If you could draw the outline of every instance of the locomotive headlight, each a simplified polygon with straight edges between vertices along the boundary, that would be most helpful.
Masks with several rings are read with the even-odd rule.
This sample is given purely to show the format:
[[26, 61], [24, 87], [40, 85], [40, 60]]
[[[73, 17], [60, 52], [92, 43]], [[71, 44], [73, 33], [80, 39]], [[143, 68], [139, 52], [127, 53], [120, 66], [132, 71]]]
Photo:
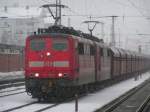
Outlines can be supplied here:
[[58, 76], [61, 77], [64, 75], [62, 73], [58, 73]]
[[39, 73], [35, 73], [35, 77], [39, 77]]
[[47, 52], [46, 55], [49, 56], [52, 54], [49, 52]]

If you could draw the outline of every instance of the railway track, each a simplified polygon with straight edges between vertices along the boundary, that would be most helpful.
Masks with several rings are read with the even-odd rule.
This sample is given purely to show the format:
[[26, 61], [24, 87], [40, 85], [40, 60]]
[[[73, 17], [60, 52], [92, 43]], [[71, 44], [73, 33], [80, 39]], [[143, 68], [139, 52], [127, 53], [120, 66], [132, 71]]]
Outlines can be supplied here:
[[37, 112], [41, 112], [49, 109], [57, 106], [61, 104], [60, 103], [56, 103], [56, 104], [51, 105], [41, 109], [34, 111]]
[[0, 85], [10, 83], [19, 82], [23, 82], [24, 81], [24, 77], [19, 77], [21, 78], [16, 78], [12, 79], [14, 78], [8, 79], [4, 79], [2, 80], [1, 78], [0, 82]]
[[[35, 105], [39, 106], [38, 107], [40, 106], [36, 104], [41, 104], [40, 108], [41, 106], [45, 106], [44, 107], [33, 111], [36, 112], [40, 112], [48, 110], [58, 106], [61, 104], [75, 100], [74, 99], [74, 97], [70, 97], [72, 98], [65, 99], [64, 101], [59, 101], [61, 102], [49, 104], [49, 102], [45, 103], [46, 102], [41, 102], [37, 101], [26, 104], [19, 106], [15, 107], [5, 110], [4, 110], [0, 112], [5, 112], [18, 111], [22, 111], [20, 109], [28, 110], [28, 106], [30, 109], [29, 105], [30, 106], [33, 106], [33, 107], [30, 107], [33, 108], [35, 107], [34, 106]], [[84, 94], [82, 95], [80, 95], [79, 98], [81, 98], [86, 95]], [[49, 106], [41, 105], [44, 104], [48, 105]]]
[[[25, 109], [27, 107], [37, 104], [38, 104], [40, 103], [36, 101], [34, 102], [33, 102], [19, 106], [15, 107], [5, 110], [1, 111], [2, 112], [8, 112], [15, 111], [21, 109]], [[45, 106], [45, 107], [38, 110], [33, 111], [36, 112], [41, 112], [55, 107], [63, 103], [62, 101], [61, 103], [49, 104], [49, 106]]]
[[[19, 106], [9, 109], [2, 111], [0, 112], [9, 112], [14, 111], [25, 108], [32, 105], [37, 104], [39, 103], [37, 102], [33, 102]], [[41, 112], [49, 109], [55, 107], [59, 105], [61, 103], [56, 103], [58, 104], [50, 104], [50, 105], [45, 107], [38, 110], [33, 111], [35, 112]]]
[[5, 95], [0, 95], [0, 98], [4, 97], [9, 96], [20, 94], [25, 93], [25, 91], [21, 91], [21, 92], [12, 93]]
[[[95, 112], [123, 112], [118, 109], [117, 111], [118, 106], [119, 107], [122, 107], [120, 106], [124, 103], [135, 94], [146, 86], [148, 86], [148, 83], [150, 86], [150, 80], [148, 80], [139, 86], [134, 88], [118, 98], [106, 105], [101, 108], [96, 110]], [[147, 108], [150, 109], [148, 106], [149, 103], [150, 105], [150, 94], [143, 102], [139, 107], [138, 109], [135, 109], [135, 112], [148, 112], [144, 110]], [[133, 106], [134, 109], [136, 106]], [[126, 112], [125, 110], [124, 112]], [[128, 112], [130, 112], [129, 110]], [[133, 112], [132, 110], [131, 112]], [[127, 104], [126, 105], [127, 107]]]
[[[55, 106], [57, 109], [57, 105], [59, 107], [58, 105], [62, 104], [66, 102], [72, 101], [75, 99], [71, 98], [73, 99], [69, 99], [68, 101], [64, 101], [59, 103], [52, 104], [48, 104], [47, 102], [46, 106], [44, 102], [44, 104], [38, 103], [40, 102], [35, 102], [35, 106], [34, 104], [26, 104], [16, 107], [6, 110], [2, 110], [1, 112], [5, 112], [18, 111], [18, 112], [24, 110], [22, 111], [26, 110], [25, 111], [29, 109], [32, 109], [30, 110], [34, 109], [34, 112], [41, 112], [46, 110], [49, 111], [53, 110]], [[127, 97], [128, 96], [127, 100], [129, 98], [131, 94], [132, 97], [132, 91], [134, 93], [136, 89], [137, 91], [141, 88], [142, 90], [143, 86], [144, 86], [148, 84], [149, 83], [150, 86], [150, 83], [148, 82], [147, 82], [135, 88], [129, 92], [126, 93], [126, 95], [124, 95], [124, 98]], [[124, 101], [123, 100], [123, 95], [120, 99], [121, 100], [122, 98], [122, 101], [120, 102], [122, 102], [126, 101], [126, 100], [125, 98]], [[137, 112], [148, 112], [146, 111], [142, 111], [144, 110], [140, 111], [136, 111]], [[105, 111], [96, 111], [99, 112], [107, 112]], [[113, 112], [117, 112], [119, 111], [114, 111], [112, 110], [111, 112], [113, 111]], [[36, 107], [41, 107], [39, 108], [34, 108]], [[125, 111], [121, 111], [119, 112], [123, 112]], [[143, 104], [145, 105], [144, 102]], [[135, 112], [135, 111], [131, 111], [134, 112]], [[83, 96], [85, 96], [84, 94]], [[110, 108], [110, 105], [109, 106]], [[144, 107], [145, 109], [145, 106]]]
[[149, 112], [150, 110], [150, 94], [144, 101], [141, 105], [136, 111], [137, 112]]
[[39, 102], [32, 102], [30, 103], [19, 106], [9, 109], [2, 111], [3, 112], [9, 112], [23, 108], [37, 103]]
[[0, 95], [2, 93], [6, 93], [16, 91], [26, 89], [23, 87], [21, 88], [15, 88], [11, 90], [8, 90], [0, 91]]
[[[104, 107], [102, 107], [102, 108], [95, 111], [96, 112], [111, 112], [116, 109], [119, 105], [125, 101], [134, 94], [138, 91], [138, 88], [135, 88], [133, 89], [129, 92], [125, 94], [127, 95], [124, 95], [117, 99], [112, 102]], [[102, 109], [105, 108], [107, 109]], [[109, 105], [111, 106], [108, 106]]]
[[25, 83], [24, 81], [20, 82], [13, 82], [2, 84], [0, 86], [0, 90], [3, 89], [11, 87], [23, 86]]
[[6, 89], [0, 91], [0, 98], [8, 96], [17, 95], [18, 94], [25, 93], [25, 87], [15, 87]]

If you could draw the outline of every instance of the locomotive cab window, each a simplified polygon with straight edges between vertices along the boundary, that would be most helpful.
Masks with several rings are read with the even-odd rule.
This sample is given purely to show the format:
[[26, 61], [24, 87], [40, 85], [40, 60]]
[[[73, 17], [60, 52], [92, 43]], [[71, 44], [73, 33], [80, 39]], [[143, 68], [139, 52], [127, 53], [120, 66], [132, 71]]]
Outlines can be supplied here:
[[67, 39], [63, 38], [53, 38], [53, 42], [52, 46], [54, 50], [61, 51], [66, 51], [68, 48], [68, 43]]
[[84, 44], [82, 43], [78, 43], [78, 53], [81, 55], [85, 54], [84, 53]]
[[31, 50], [36, 51], [40, 51], [45, 49], [45, 40], [39, 39], [34, 39], [30, 41], [30, 46]]

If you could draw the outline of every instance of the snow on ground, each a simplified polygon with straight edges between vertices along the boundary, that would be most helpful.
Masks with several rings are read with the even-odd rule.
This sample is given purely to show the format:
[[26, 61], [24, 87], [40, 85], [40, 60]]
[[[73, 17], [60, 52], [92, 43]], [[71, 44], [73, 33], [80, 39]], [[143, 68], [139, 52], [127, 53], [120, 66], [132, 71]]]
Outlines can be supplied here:
[[[8, 88], [0, 89], [0, 93], [4, 92], [9, 91], [15, 90], [19, 89], [17, 90], [21, 89], [25, 89], [25, 86], [20, 86], [18, 87], [12, 87]], [[1, 95], [2, 94], [0, 94], [0, 95]]]
[[[141, 76], [143, 77], [136, 81], [135, 82], [134, 78], [129, 79], [116, 84], [111, 86], [92, 94], [88, 94], [88, 95], [79, 99], [79, 112], [92, 112], [97, 109], [101, 107], [115, 99], [120, 96], [124, 93], [140, 84], [146, 80], [146, 79], [150, 78], [150, 73], [148, 72], [144, 74]], [[25, 93], [23, 93], [21, 94], [15, 95], [7, 97], [1, 98], [0, 99], [0, 111], [4, 110], [21, 105], [34, 101], [36, 100], [34, 99], [33, 99]], [[71, 102], [61, 104], [57, 106], [46, 111], [44, 112], [75, 112], [75, 101], [71, 101]], [[52, 104], [51, 103], [49, 104], [37, 104], [27, 107], [23, 109], [16, 110], [15, 112], [20, 112], [18, 111], [24, 112], [28, 111], [33, 112], [37, 109], [39, 109]]]
[[[135, 87], [143, 82], [147, 79], [150, 78], [150, 73], [148, 72], [144, 74], [143, 73], [142, 78], [138, 79], [140, 80], [135, 81], [134, 78], [129, 79], [125, 81], [121, 82], [110, 87], [104, 89], [100, 91], [93, 94], [90, 94], [85, 97], [84, 97], [80, 99], [79, 100], [79, 112], [92, 112], [97, 109], [101, 107], [115, 99], [122, 95], [124, 93]], [[59, 106], [51, 109], [52, 110], [43, 111], [46, 112], [75, 112], [75, 103], [73, 100], [72, 102], [66, 103]]]
[[14, 87], [6, 89], [0, 90], [0, 97], [7, 95], [8, 95], [21, 92], [25, 92], [25, 87], [23, 86], [21, 87]]
[[[36, 101], [37, 101], [36, 99], [32, 99], [30, 95], [29, 97], [26, 93], [21, 93], [23, 94], [14, 95], [6, 97], [0, 98], [0, 112], [1, 112], [8, 109], [20, 106], [26, 104]], [[27, 111], [31, 112], [35, 112], [36, 110], [44, 108], [53, 104], [45, 103], [38, 103], [40, 104], [35, 104], [19, 109], [12, 111], [15, 112], [27, 112]]]
[[35, 101], [34, 99], [33, 99], [25, 93], [21, 93], [23, 94], [14, 95], [6, 97], [0, 98], [0, 112], [4, 110], [5, 110], [15, 107], [29, 103]]
[[[46, 107], [49, 106], [54, 105], [52, 104], [45, 104], [47, 103], [39, 104], [41, 103], [37, 104], [31, 105], [22, 109], [18, 109], [11, 112], [36, 112], [36, 111]], [[61, 111], [60, 110], [60, 112], [61, 112]]]
[[13, 72], [8, 72], [4, 73], [0, 72], [0, 81], [13, 79], [20, 78], [24, 78], [24, 71], [15, 71]]

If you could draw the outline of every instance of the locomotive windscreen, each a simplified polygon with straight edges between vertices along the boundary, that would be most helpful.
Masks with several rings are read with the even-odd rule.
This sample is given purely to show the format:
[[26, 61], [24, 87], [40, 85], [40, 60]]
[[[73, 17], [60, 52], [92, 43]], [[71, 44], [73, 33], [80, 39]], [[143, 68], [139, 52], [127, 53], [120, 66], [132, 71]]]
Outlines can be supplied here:
[[67, 39], [63, 38], [53, 38], [53, 45], [52, 45], [54, 50], [61, 51], [66, 51], [68, 47], [68, 43]]
[[40, 51], [45, 49], [45, 40], [41, 39], [32, 39], [30, 42], [30, 46], [31, 50], [36, 51]]

